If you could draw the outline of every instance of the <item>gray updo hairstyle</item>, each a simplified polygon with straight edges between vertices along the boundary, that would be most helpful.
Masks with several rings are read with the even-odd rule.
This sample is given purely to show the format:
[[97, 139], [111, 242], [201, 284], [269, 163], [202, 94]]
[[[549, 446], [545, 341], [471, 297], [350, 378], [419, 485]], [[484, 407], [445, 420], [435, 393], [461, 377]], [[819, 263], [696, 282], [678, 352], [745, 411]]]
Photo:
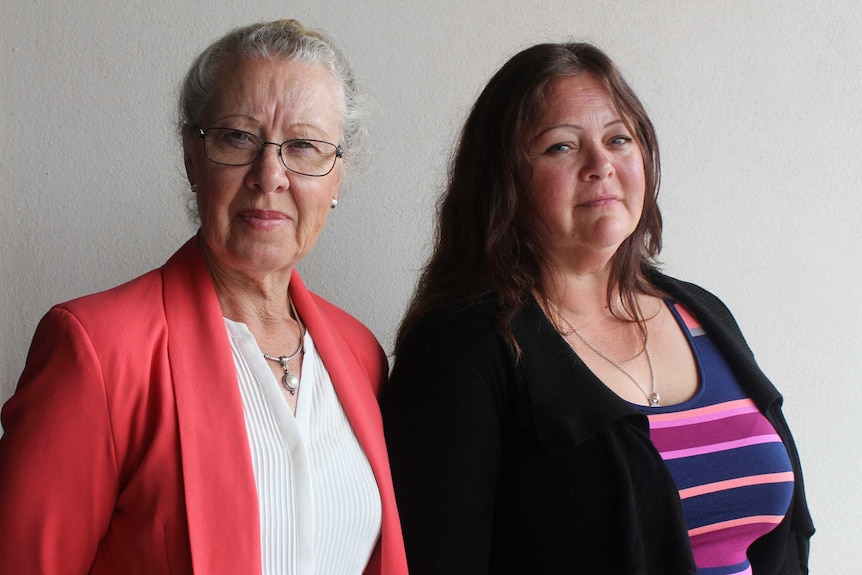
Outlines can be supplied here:
[[271, 22], [259, 23], [234, 29], [204, 50], [192, 64], [183, 81], [179, 97], [178, 129], [182, 134], [183, 127], [199, 125], [202, 111], [208, 102], [220, 77], [222, 64], [233, 59], [259, 58], [287, 60], [321, 65], [331, 72], [341, 87], [341, 144], [345, 151], [345, 167], [360, 167], [367, 153], [368, 135], [367, 122], [372, 111], [370, 100], [360, 91], [348, 62], [332, 41], [320, 32], [309, 29], [296, 20], [284, 19]]

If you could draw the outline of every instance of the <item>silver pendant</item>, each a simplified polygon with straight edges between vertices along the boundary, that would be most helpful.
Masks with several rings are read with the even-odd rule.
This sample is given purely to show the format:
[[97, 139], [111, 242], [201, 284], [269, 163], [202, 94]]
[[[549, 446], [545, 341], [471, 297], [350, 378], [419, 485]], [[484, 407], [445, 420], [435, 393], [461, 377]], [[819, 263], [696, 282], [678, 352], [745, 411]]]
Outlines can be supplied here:
[[660, 397], [657, 393], [653, 392], [648, 398], [650, 407], [660, 407]]

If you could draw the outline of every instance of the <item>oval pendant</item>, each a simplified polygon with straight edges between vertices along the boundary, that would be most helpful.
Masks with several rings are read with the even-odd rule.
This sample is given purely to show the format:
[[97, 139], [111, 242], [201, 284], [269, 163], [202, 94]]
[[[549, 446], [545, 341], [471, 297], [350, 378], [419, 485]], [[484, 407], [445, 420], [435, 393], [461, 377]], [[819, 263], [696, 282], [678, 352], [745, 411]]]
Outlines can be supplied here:
[[285, 389], [291, 393], [291, 395], [295, 395], [299, 384], [299, 378], [294, 374], [286, 371], [282, 378], [282, 383]]
[[660, 397], [657, 393], [653, 393], [648, 397], [649, 401], [650, 407], [660, 407]]

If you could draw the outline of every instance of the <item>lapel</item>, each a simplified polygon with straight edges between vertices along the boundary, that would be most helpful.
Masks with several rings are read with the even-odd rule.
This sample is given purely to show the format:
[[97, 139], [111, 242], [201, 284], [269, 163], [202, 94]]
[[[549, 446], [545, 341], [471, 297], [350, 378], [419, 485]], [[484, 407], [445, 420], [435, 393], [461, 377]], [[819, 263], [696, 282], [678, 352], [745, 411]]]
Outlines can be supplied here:
[[[168, 348], [178, 417], [184, 492], [194, 573], [259, 575], [261, 568], [259, 510], [240, 394], [220, 306], [211, 279], [200, 254], [196, 236], [188, 241], [162, 268], [165, 314], [168, 327]], [[358, 333], [357, 322], [340, 320], [342, 313], [309, 292], [295, 270], [290, 285], [290, 295], [311, 334], [358, 441], [369, 461], [381, 492], [384, 517], [381, 554], [375, 553], [371, 564], [379, 565], [377, 561], [396, 566], [404, 562], [399, 530], [385, 529], [398, 524], [380, 414], [375, 391], [385, 373], [385, 356], [357, 358], [353, 338], [368, 338], [367, 332]], [[380, 370], [374, 369], [379, 360]]]
[[368, 460], [378, 485], [382, 507], [382, 527], [380, 539], [364, 573], [380, 573], [407, 574], [405, 555], [384, 437], [382, 420], [376, 396], [376, 390], [386, 376], [386, 361], [382, 349], [375, 343], [370, 347], [370, 335], [364, 327], [342, 311], [308, 291], [298, 274], [294, 271], [291, 279], [289, 291], [295, 305], [314, 340], [316, 348], [328, 372], [337, 395], [355, 435]]
[[329, 374], [338, 397], [356, 436], [379, 481], [380, 470], [388, 467], [388, 458], [382, 439], [382, 421], [374, 391], [379, 383], [371, 378], [385, 376], [383, 372], [376, 375], [368, 372], [367, 364], [378, 360], [378, 358], [358, 358], [355, 353], [356, 346], [350, 336], [369, 337], [355, 332], [356, 328], [352, 322], [339, 321], [342, 312], [333, 307], [308, 291], [298, 273], [294, 270], [290, 283], [290, 295], [304, 323], [314, 339], [315, 346]]
[[[563, 450], [586, 439], [612, 421], [626, 417], [642, 420], [639, 426], [644, 433], [648, 433], [646, 418], [634, 407], [621, 400], [601, 383], [556, 332], [532, 297], [513, 320], [512, 331], [522, 348], [521, 363], [539, 435], [548, 449], [554, 452]], [[781, 404], [781, 396], [758, 366], [730, 312], [716, 297], [696, 286], [682, 282], [652, 271], [649, 276], [654, 285], [688, 308], [715, 342], [745, 388], [764, 414], [773, 403]]]
[[184, 491], [193, 569], [195, 573], [218, 574], [259, 574], [261, 569], [258, 503], [236, 373], [219, 303], [211, 280], [200, 254], [197, 237], [188, 241], [162, 268], [165, 313], [168, 330], [168, 348], [178, 419]]
[[512, 331], [523, 352], [519, 361], [524, 378], [537, 433], [546, 449], [553, 455], [575, 448], [612, 422], [624, 418], [631, 418], [642, 434], [648, 434], [647, 419], [639, 410], [618, 397], [594, 375], [557, 332], [534, 299], [530, 297], [525, 305], [513, 319]]

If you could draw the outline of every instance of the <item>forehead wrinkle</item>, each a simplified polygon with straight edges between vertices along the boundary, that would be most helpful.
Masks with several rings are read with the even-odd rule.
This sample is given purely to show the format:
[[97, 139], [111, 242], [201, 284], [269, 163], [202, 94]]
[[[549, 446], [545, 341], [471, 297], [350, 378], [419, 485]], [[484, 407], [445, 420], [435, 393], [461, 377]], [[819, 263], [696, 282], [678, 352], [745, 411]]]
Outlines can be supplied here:
[[[341, 121], [341, 94], [336, 80], [326, 68], [305, 63], [285, 62], [294, 65], [287, 76], [283, 71], [279, 73], [278, 62], [269, 67], [265, 64], [256, 64], [263, 67], [250, 73], [248, 68], [230, 76], [214, 91], [209, 108], [217, 119], [242, 118], [256, 124], [262, 124], [271, 129], [300, 127], [313, 131], [324, 132], [329, 137], [340, 137]], [[326, 71], [325, 75], [316, 74], [319, 70]], [[337, 115], [333, 126], [331, 116]]]

